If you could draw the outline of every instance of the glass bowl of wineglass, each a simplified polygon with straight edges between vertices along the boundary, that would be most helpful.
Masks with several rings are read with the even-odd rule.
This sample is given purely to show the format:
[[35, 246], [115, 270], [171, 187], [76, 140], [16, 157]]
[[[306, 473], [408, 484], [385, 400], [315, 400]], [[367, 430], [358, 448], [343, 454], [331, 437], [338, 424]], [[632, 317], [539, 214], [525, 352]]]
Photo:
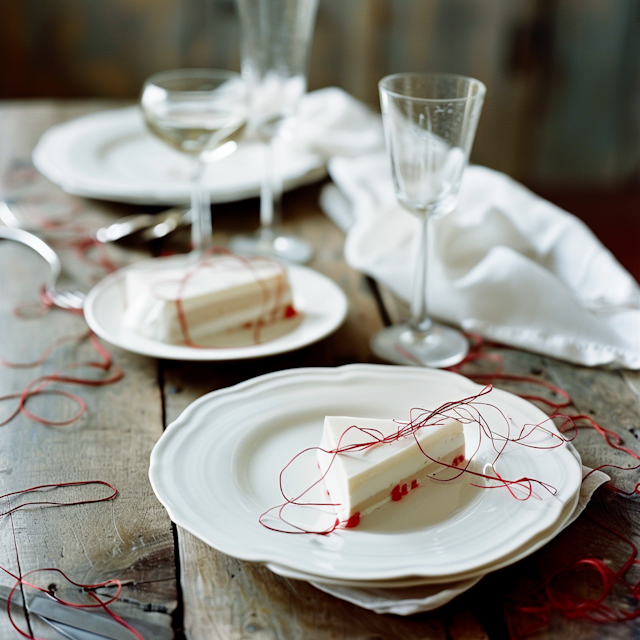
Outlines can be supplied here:
[[221, 159], [234, 152], [245, 127], [247, 119], [247, 93], [245, 85], [239, 74], [231, 71], [210, 69], [177, 69], [154, 74], [145, 81], [141, 97], [141, 106], [145, 121], [150, 131], [161, 140], [190, 158], [191, 208], [192, 225], [191, 240], [194, 254], [200, 254], [212, 246], [212, 229], [209, 191], [202, 184], [202, 177], [206, 164]]
[[382, 359], [399, 364], [419, 365], [441, 368], [452, 366], [463, 360], [469, 350], [467, 340], [458, 330], [435, 322], [429, 315], [427, 304], [427, 278], [428, 252], [431, 221], [455, 210], [464, 169], [467, 165], [486, 90], [484, 83], [475, 79], [451, 74], [400, 73], [385, 77], [379, 83], [380, 100], [387, 148], [396, 197], [401, 206], [420, 219], [419, 247], [415, 269], [409, 322], [384, 329], [374, 335], [371, 342], [372, 351]]

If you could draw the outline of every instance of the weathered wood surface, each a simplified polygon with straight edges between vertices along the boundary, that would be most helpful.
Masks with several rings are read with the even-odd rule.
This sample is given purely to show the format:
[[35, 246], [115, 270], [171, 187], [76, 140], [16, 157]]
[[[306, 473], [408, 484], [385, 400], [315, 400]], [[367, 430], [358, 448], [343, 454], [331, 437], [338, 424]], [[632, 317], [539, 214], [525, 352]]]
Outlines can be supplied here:
[[[113, 502], [60, 508], [27, 509], [0, 520], [1, 566], [24, 574], [37, 568], [58, 567], [78, 583], [96, 583], [113, 577], [124, 581], [123, 599], [113, 610], [134, 619], [153, 621], [171, 637], [171, 615], [177, 602], [172, 523], [152, 492], [147, 476], [149, 453], [163, 430], [162, 398], [157, 383], [157, 364], [152, 360], [113, 349], [114, 362], [126, 372], [124, 381], [104, 387], [64, 387], [82, 397], [88, 408], [82, 418], [69, 426], [53, 427], [38, 424], [21, 415], [0, 429], [0, 494], [41, 484], [97, 479], [111, 482], [120, 492]], [[11, 242], [0, 242], [0, 356], [8, 361], [27, 362], [34, 360], [59, 337], [86, 331], [84, 320], [58, 309], [36, 319], [22, 320], [12, 317], [12, 310], [20, 303], [36, 301], [48, 267], [33, 251]], [[54, 200], [66, 210], [72, 210], [74, 222], [94, 229], [112, 212], [112, 206], [65, 197], [60, 191], [20, 167], [28, 165], [31, 149], [40, 133], [56, 122], [105, 105], [95, 104], [81, 110], [49, 104], [33, 108], [19, 106], [0, 110], [1, 161], [5, 194], [17, 194], [25, 200]], [[0, 394], [20, 391], [29, 381], [72, 363], [100, 359], [86, 341], [61, 346], [45, 363], [32, 369], [1, 369]], [[105, 272], [78, 258], [72, 250], [61, 251], [66, 281], [86, 291]], [[73, 403], [52, 395], [29, 400], [29, 408], [51, 420], [69, 419], [77, 409]], [[111, 258], [119, 265], [140, 258], [143, 254], [110, 247]], [[107, 494], [103, 491], [79, 490], [56, 493], [59, 500]], [[41, 585], [57, 584], [61, 594], [67, 585], [56, 575], [33, 578]], [[18, 637], [9, 626], [6, 614], [0, 616], [0, 638]], [[32, 629], [41, 637], [56, 637], [56, 633], [31, 618]], [[16, 400], [1, 404], [2, 416], [8, 416]], [[2, 575], [0, 584], [12, 586], [12, 578]], [[82, 597], [70, 589], [68, 597]], [[2, 501], [2, 512], [9, 502]]]
[[[0, 430], [0, 493], [41, 483], [97, 478], [113, 482], [121, 493], [114, 502], [55, 509], [29, 509], [0, 520], [0, 565], [22, 573], [41, 566], [59, 566], [74, 579], [86, 583], [116, 576], [125, 582], [124, 600], [115, 610], [136, 619], [155, 623], [177, 637], [192, 640], [256, 638], [301, 639], [468, 639], [515, 637], [531, 620], [523, 618], [513, 599], [552, 572], [590, 555], [619, 568], [629, 550], [626, 544], [602, 528], [588, 516], [610, 523], [640, 545], [638, 500], [599, 489], [585, 515], [552, 542], [526, 560], [488, 576], [472, 589], [438, 611], [405, 618], [378, 615], [334, 598], [303, 582], [280, 578], [258, 564], [240, 561], [215, 551], [179, 528], [174, 532], [167, 515], [153, 495], [147, 477], [149, 452], [163, 430], [192, 401], [204, 394], [271, 371], [306, 366], [335, 366], [352, 362], [376, 362], [368, 348], [368, 339], [384, 322], [367, 281], [347, 267], [342, 259], [342, 234], [317, 209], [318, 186], [309, 186], [285, 195], [285, 223], [312, 242], [318, 252], [310, 266], [336, 280], [351, 302], [348, 320], [333, 336], [296, 352], [247, 362], [191, 363], [153, 360], [111, 348], [115, 362], [125, 370], [125, 380], [107, 387], [71, 389], [87, 401], [87, 414], [68, 427], [47, 427], [20, 416]], [[3, 189], [59, 204], [45, 211], [55, 216], [63, 201], [78, 221], [90, 229], [136, 208], [69, 197], [24, 167], [41, 132], [54, 123], [106, 106], [102, 103], [37, 103], [0, 106], [0, 167]], [[507, 372], [538, 376], [567, 390], [575, 402], [572, 411], [591, 414], [604, 426], [620, 434], [625, 445], [640, 453], [640, 374], [589, 369], [514, 350], [501, 350]], [[45, 272], [42, 262], [25, 248], [0, 241], [0, 358], [24, 362], [36, 358], [56, 337], [83, 330], [82, 320], [58, 310], [33, 320], [18, 320], [10, 314], [17, 303], [35, 299]], [[611, 625], [572, 621], [554, 614], [545, 629], [531, 637], [551, 639], [636, 638], [640, 628], [635, 622]], [[88, 344], [62, 346], [46, 363], [32, 370], [0, 368], [0, 395], [19, 390], [30, 380], [71, 362], [96, 358]], [[216, 240], [222, 244], [231, 234], [257, 226], [256, 200], [213, 207]], [[586, 464], [593, 466], [607, 463], [630, 467], [629, 457], [611, 450], [593, 431], [581, 430], [575, 442]], [[109, 257], [119, 266], [162, 250], [185, 250], [187, 233], [178, 233], [160, 247], [109, 246]], [[68, 250], [61, 253], [68, 283], [86, 290], [105, 273]], [[76, 407], [54, 396], [30, 400], [30, 407], [54, 419], [69, 417]], [[630, 492], [640, 474], [607, 468], [616, 486]], [[597, 590], [598, 583], [585, 573], [571, 583], [570, 587]], [[17, 637], [4, 613], [0, 613], [0, 638]], [[31, 620], [37, 636], [54, 638], [56, 633]], [[610, 602], [627, 607], [635, 606], [618, 591]], [[386, 293], [382, 294], [391, 318], [399, 316]], [[0, 404], [0, 420], [10, 409], [10, 403]], [[1, 585], [11, 585], [11, 578], [0, 576]]]

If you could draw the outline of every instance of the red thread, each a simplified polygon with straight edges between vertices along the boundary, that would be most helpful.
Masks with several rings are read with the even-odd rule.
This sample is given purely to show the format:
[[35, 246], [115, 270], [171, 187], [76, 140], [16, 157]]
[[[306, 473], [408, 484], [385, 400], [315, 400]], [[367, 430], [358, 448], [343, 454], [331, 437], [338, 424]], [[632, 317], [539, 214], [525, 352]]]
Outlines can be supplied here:
[[[476, 334], [466, 334], [471, 346], [469, 353], [463, 361], [448, 369], [481, 384], [492, 384], [499, 381], [510, 382], [521, 382], [537, 386], [551, 393], [551, 397], [543, 395], [512, 391], [516, 396], [547, 406], [549, 418], [558, 421], [558, 430], [566, 436], [568, 440], [574, 440], [579, 428], [590, 428], [598, 433], [609, 447], [627, 454], [638, 462], [634, 466], [624, 467], [613, 464], [603, 464], [594, 468], [584, 479], [597, 470], [608, 468], [630, 471], [640, 469], [640, 455], [622, 444], [622, 438], [615, 432], [600, 425], [592, 416], [584, 414], [566, 415], [561, 411], [572, 405], [572, 401], [568, 393], [559, 387], [537, 377], [507, 374], [503, 373], [503, 360], [500, 354], [487, 352], [486, 348], [493, 347], [508, 348], [503, 345], [499, 345], [485, 341], [482, 337]], [[464, 371], [467, 365], [476, 362], [488, 362], [494, 364], [494, 370], [488, 373]], [[632, 492], [625, 492], [608, 482], [607, 489], [629, 496], [636, 494], [640, 495], [640, 483], [636, 484]]]
[[[224, 248], [214, 247], [206, 252], [201, 260], [184, 274], [178, 283], [178, 292], [176, 297], [171, 301], [175, 302], [178, 321], [185, 345], [194, 348], [208, 348], [193, 341], [191, 337], [183, 301], [184, 292], [187, 285], [197, 272], [203, 269], [217, 269], [221, 263], [207, 261], [206, 257], [221, 256], [233, 259], [253, 276], [255, 283], [260, 287], [262, 298], [262, 309], [255, 320], [245, 324], [246, 328], [253, 328], [253, 339], [255, 344], [260, 344], [262, 330], [266, 325], [280, 320], [295, 317], [299, 313], [290, 305], [284, 307], [282, 301], [285, 290], [286, 276], [284, 268], [277, 262], [266, 257], [259, 257], [246, 258], [233, 253]], [[271, 265], [278, 268], [275, 291], [271, 292], [264, 280], [258, 273], [259, 265]], [[225, 262], [225, 266], [229, 269], [229, 262]]]
[[[324, 535], [335, 530], [336, 525], [320, 530], [309, 530], [295, 524], [283, 513], [290, 507], [318, 508], [340, 506], [332, 502], [323, 503], [307, 502], [302, 500], [310, 491], [323, 482], [337, 455], [344, 453], [362, 451], [381, 444], [390, 443], [405, 437], [413, 437], [422, 454], [431, 461], [456, 472], [453, 476], [446, 479], [433, 478], [434, 481], [448, 482], [466, 474], [479, 479], [489, 480], [492, 484], [472, 484], [485, 489], [506, 488], [516, 500], [525, 500], [537, 496], [534, 490], [536, 486], [550, 493], [555, 493], [555, 488], [541, 481], [526, 477], [512, 479], [504, 478], [495, 466], [508, 443], [537, 448], [553, 448], [561, 446], [566, 442], [564, 438], [541, 425], [523, 425], [514, 435], [510, 420], [497, 408], [482, 401], [482, 397], [491, 392], [492, 386], [487, 386], [475, 395], [446, 403], [434, 410], [411, 409], [409, 422], [398, 422], [397, 431], [386, 436], [374, 429], [367, 429], [352, 425], [344, 431], [335, 449], [327, 450], [317, 447], [309, 447], [292, 458], [280, 472], [279, 486], [284, 502], [265, 511], [259, 518], [260, 523], [268, 529], [280, 532], [302, 534], [314, 533]], [[421, 429], [442, 425], [452, 417], [465, 424], [476, 424], [479, 435], [478, 449], [469, 456], [465, 466], [459, 467], [433, 458], [423, 449], [416, 433]], [[283, 485], [283, 476], [297, 459], [312, 451], [319, 451], [332, 456], [326, 471], [309, 487], [294, 497], [288, 496]], [[488, 438], [495, 453], [495, 459], [485, 467], [492, 473], [482, 473], [471, 469], [469, 465], [480, 446], [483, 437]], [[491, 429], [482, 414], [480, 408], [490, 406], [497, 410], [502, 417], [506, 428], [505, 434], [499, 434]], [[527, 437], [539, 430], [551, 436], [551, 443], [543, 447], [527, 442]], [[347, 445], [341, 444], [351, 429], [363, 434], [364, 440]], [[398, 485], [391, 491], [391, 499], [398, 502], [408, 491], [407, 485]], [[275, 514], [288, 529], [266, 523], [266, 518]], [[345, 523], [339, 523], [342, 528]]]
[[[640, 580], [632, 582], [625, 577], [632, 567], [640, 565], [637, 559], [637, 549], [633, 542], [616, 530], [590, 515], [585, 514], [594, 522], [620, 539], [630, 547], [630, 552], [624, 564], [616, 572], [599, 558], [586, 558], [578, 560], [567, 567], [555, 572], [545, 580], [535, 593], [520, 601], [516, 608], [521, 612], [532, 616], [538, 621], [519, 631], [518, 637], [524, 637], [538, 631], [548, 625], [551, 615], [555, 611], [570, 619], [585, 619], [600, 623], [610, 623], [623, 622], [640, 617], [640, 605], [628, 610], [607, 605], [606, 601], [616, 586], [620, 587], [627, 592], [628, 600], [640, 601]], [[578, 574], [594, 573], [601, 585], [599, 595], [590, 598], [572, 593], [562, 586], [564, 578], [575, 578]]]
[[[19, 392], [0, 396], [0, 403], [14, 399], [18, 400], [17, 407], [0, 423], [3, 427], [21, 413], [33, 421], [51, 426], [63, 426], [73, 423], [81, 417], [87, 408], [84, 400], [77, 395], [62, 389], [47, 389], [52, 384], [68, 384], [90, 386], [103, 386], [117, 382], [124, 376], [123, 372], [118, 366], [113, 364], [110, 353], [99, 341], [96, 335], [89, 330], [80, 334], [62, 337], [46, 348], [36, 360], [22, 363], [10, 362], [0, 358], [0, 364], [9, 368], [32, 368], [44, 364], [53, 352], [68, 343], [79, 343], [88, 340], [101, 360], [68, 364], [55, 372], [32, 380]], [[109, 272], [117, 270], [115, 266], [109, 259], [104, 245], [93, 238], [84, 227], [64, 221], [51, 221], [43, 220], [40, 225], [42, 229], [53, 229], [82, 234], [82, 236], [64, 240], [58, 239], [57, 243], [74, 248], [85, 261], [91, 262], [90, 257], [92, 250], [96, 250], [100, 257], [92, 262]], [[26, 404], [29, 399], [39, 395], [54, 395], [68, 399], [78, 406], [78, 410], [72, 418], [61, 421], [53, 421], [36, 415], [27, 409]], [[14, 309], [14, 315], [23, 318], [41, 317], [57, 306], [43, 286], [39, 293], [39, 303], [36, 307], [32, 304], [20, 305]], [[109, 375], [100, 379], [71, 375], [72, 371], [84, 370], [90, 371], [96, 370]], [[62, 311], [83, 317], [83, 309], [62, 309]]]
[[[640, 564], [637, 559], [637, 549], [633, 542], [619, 532], [587, 513], [587, 517], [616, 536], [630, 547], [629, 556], [621, 568], [616, 572], [599, 558], [589, 557], [581, 559], [551, 575], [527, 601], [521, 601], [517, 607], [520, 612], [534, 616], [538, 621], [520, 632], [519, 638], [538, 631], [548, 625], [551, 614], [555, 611], [570, 619], [587, 619], [594, 622], [609, 623], [622, 622], [640, 617], [640, 607], [628, 610], [607, 606], [606, 601], [616, 586], [623, 588], [632, 600], [640, 601], [640, 581], [632, 582], [625, 577], [631, 568]], [[584, 479], [597, 470], [608, 468], [630, 471], [640, 468], [640, 456], [628, 447], [623, 446], [621, 435], [600, 425], [592, 416], [584, 414], [566, 415], [560, 412], [573, 404], [568, 393], [560, 388], [536, 377], [511, 375], [503, 373], [503, 360], [499, 354], [486, 352], [487, 346], [503, 346], [489, 344], [480, 337], [472, 335], [470, 352], [465, 360], [450, 369], [480, 383], [493, 383], [499, 381], [529, 383], [552, 393], [551, 397], [535, 394], [515, 393], [519, 396], [546, 406], [550, 417], [559, 421], [558, 429], [561, 433], [570, 434], [570, 439], [575, 438], [579, 428], [591, 428], [602, 437], [607, 446], [627, 454], [638, 463], [629, 467], [611, 464], [603, 464], [594, 468]], [[565, 591], [562, 586], [564, 578], [572, 578], [585, 573], [595, 574], [602, 586], [598, 596], [589, 598]], [[479, 361], [493, 362], [494, 370], [489, 373], [470, 373], [464, 371], [465, 365]], [[611, 491], [627, 496], [640, 495], [640, 483], [636, 483], [632, 491], [626, 492], [609, 482], [606, 486]]]
[[[21, 636], [33, 640], [41, 640], [20, 629], [13, 617], [11, 609], [12, 600], [17, 589], [25, 586], [46, 594], [58, 601], [62, 605], [75, 608], [88, 609], [101, 608], [126, 629], [138, 640], [144, 640], [138, 632], [110, 609], [109, 605], [116, 601], [121, 593], [122, 587], [121, 580], [111, 579], [100, 583], [86, 584], [75, 582], [62, 571], [56, 567], [42, 568], [32, 570], [22, 575], [16, 575], [0, 565], [0, 570], [14, 579], [15, 583], [11, 589], [7, 601], [7, 612], [11, 625]], [[60, 488], [99, 485], [109, 488], [111, 492], [107, 496], [91, 499], [73, 500], [65, 502], [48, 500], [35, 500], [22, 503], [0, 514], [0, 516], [8, 516], [16, 511], [30, 506], [57, 507], [96, 503], [109, 501], [114, 499], [118, 493], [117, 489], [108, 482], [98, 480], [45, 484], [0, 495], [0, 500], [7, 498]], [[72, 585], [86, 590], [93, 603], [77, 603], [67, 601], [56, 596], [27, 580], [29, 576], [42, 572], [56, 573]], [[116, 593], [103, 600], [93, 591], [99, 588], [107, 588], [116, 586]]]
[[[80, 397], [62, 389], [47, 389], [47, 387], [55, 383], [84, 385], [85, 386], [102, 386], [114, 383], [122, 379], [124, 374], [121, 368], [113, 363], [109, 352], [90, 330], [79, 335], [67, 336], [60, 339], [46, 349], [36, 360], [25, 363], [16, 363], [0, 360], [1, 365], [12, 368], [32, 368], [43, 364], [54, 350], [65, 344], [74, 341], [78, 343], [87, 339], [101, 360], [68, 364], [51, 374], [38, 377], [27, 384], [21, 392], [8, 394], [0, 397], [0, 403], [12, 399], [20, 400], [13, 412], [0, 423], [0, 427], [8, 423], [21, 413], [33, 421], [51, 426], [63, 426], [73, 423], [81, 417], [86, 409], [86, 404]], [[27, 400], [37, 395], [55, 395], [67, 398], [77, 404], [79, 408], [76, 414], [67, 420], [55, 421], [36, 415], [26, 408]], [[99, 380], [70, 374], [84, 369], [89, 371], [95, 370], [109, 375]]]

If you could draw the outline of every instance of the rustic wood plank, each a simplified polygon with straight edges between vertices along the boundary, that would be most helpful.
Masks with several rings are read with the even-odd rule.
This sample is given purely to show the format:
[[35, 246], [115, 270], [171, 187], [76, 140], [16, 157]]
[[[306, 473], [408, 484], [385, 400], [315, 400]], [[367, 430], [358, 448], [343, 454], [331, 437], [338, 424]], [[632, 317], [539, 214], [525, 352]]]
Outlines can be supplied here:
[[180, 541], [187, 634], [190, 640], [209, 639], [235, 640], [242, 638], [293, 640], [315, 640], [341, 638], [368, 640], [444, 640], [446, 636], [443, 623], [438, 614], [403, 618], [379, 615], [328, 595], [303, 582], [281, 578], [258, 563], [244, 562], [215, 551], [191, 535], [181, 530]]
[[[112, 609], [135, 620], [158, 625], [156, 637], [173, 637], [171, 615], [177, 607], [176, 575], [172, 526], [165, 512], [153, 494], [147, 476], [149, 454], [163, 427], [162, 403], [156, 361], [113, 349], [114, 362], [126, 372], [124, 380], [108, 387], [71, 387], [87, 404], [87, 411], [79, 420], [65, 427], [48, 427], [20, 415], [0, 430], [0, 490], [3, 494], [40, 484], [97, 479], [111, 482], [119, 491], [118, 497], [110, 503], [18, 511], [3, 521], [0, 530], [4, 551], [0, 563], [15, 571], [17, 559], [22, 573], [44, 567], [58, 567], [77, 582], [90, 583], [116, 578], [124, 581], [123, 596]], [[0, 328], [2, 357], [22, 362], [35, 358], [57, 338], [87, 330], [81, 318], [56, 309], [39, 318], [19, 321], [10, 314], [16, 304], [35, 300], [46, 273], [44, 262], [30, 250], [11, 242], [0, 242]], [[30, 150], [40, 132], [55, 122], [106, 106], [96, 103], [70, 109], [58, 104], [4, 108], [0, 116], [1, 128], [14, 136], [4, 148], [0, 164], [5, 170], [28, 165]], [[0, 369], [0, 392], [18, 392], [30, 380], [76, 362], [100, 359], [86, 341], [62, 346], [44, 364], [27, 370]], [[87, 289], [105, 273], [99, 266], [89, 264], [72, 249], [60, 250], [67, 283]], [[29, 400], [29, 408], [48, 418], [57, 420], [71, 417], [77, 408], [67, 400], [53, 395]], [[109, 219], [112, 206], [77, 199], [73, 220], [88, 230]], [[8, 187], [20, 188], [19, 196], [41, 195], [44, 203], [61, 197], [58, 189], [31, 175], [21, 186], [10, 181]], [[144, 254], [113, 249], [109, 257], [118, 265], [139, 258]], [[78, 597], [78, 589], [69, 589], [58, 576], [46, 576], [45, 586], [54, 583], [62, 594]], [[6, 615], [0, 614], [1, 637], [12, 637]], [[96, 494], [95, 488], [74, 490], [78, 499]], [[38, 633], [54, 633], [35, 621], [31, 622]], [[11, 585], [11, 578], [3, 577], [0, 584]], [[9, 410], [6, 402], [1, 408], [5, 416]]]

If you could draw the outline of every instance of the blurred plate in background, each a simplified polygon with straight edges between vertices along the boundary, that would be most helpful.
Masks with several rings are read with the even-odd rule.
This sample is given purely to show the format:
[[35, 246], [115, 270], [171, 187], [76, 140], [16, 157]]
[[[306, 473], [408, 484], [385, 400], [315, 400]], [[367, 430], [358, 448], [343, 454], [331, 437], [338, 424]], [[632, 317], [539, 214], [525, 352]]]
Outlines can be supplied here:
[[[41, 137], [33, 153], [33, 162], [40, 172], [70, 194], [112, 201], [152, 205], [186, 205], [190, 202], [189, 159], [154, 138], [147, 130], [138, 106], [92, 114], [54, 126]], [[228, 202], [259, 196], [264, 160], [264, 144], [244, 141], [240, 143], [236, 152], [223, 159], [207, 165], [203, 181], [210, 191], [212, 203]], [[281, 164], [286, 190], [319, 180], [327, 174], [324, 159], [317, 154], [290, 146], [282, 150]]]

